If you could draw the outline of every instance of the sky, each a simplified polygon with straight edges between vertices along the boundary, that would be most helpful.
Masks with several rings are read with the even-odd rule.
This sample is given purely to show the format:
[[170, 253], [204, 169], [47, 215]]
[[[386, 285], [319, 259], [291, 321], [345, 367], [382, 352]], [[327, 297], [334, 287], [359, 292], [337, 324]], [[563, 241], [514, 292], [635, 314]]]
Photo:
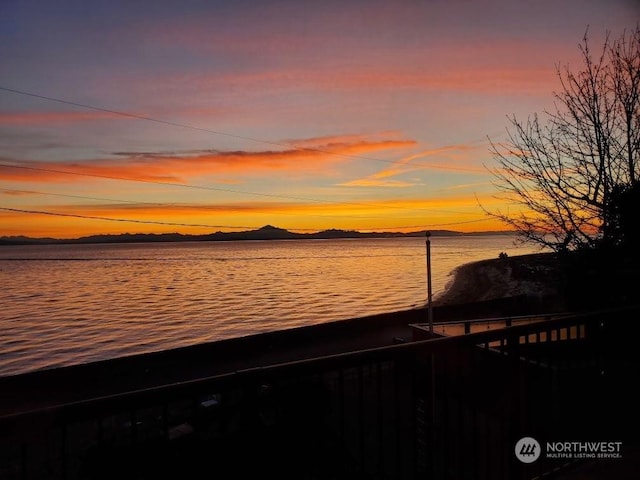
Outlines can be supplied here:
[[518, 209], [501, 203], [490, 170], [495, 164], [488, 143], [505, 141], [509, 115], [522, 119], [553, 107], [553, 93], [559, 89], [556, 66], [581, 66], [578, 45], [588, 28], [591, 45], [599, 46], [608, 30], [615, 37], [640, 23], [640, 4], [634, 0], [583, 0], [261, 1], [136, 1], [0, 0], [0, 235], [70, 238], [94, 234], [179, 232], [189, 234], [255, 229], [268, 224], [300, 232], [335, 228], [368, 231], [413, 231], [427, 229], [479, 231], [506, 229], [483, 210]]

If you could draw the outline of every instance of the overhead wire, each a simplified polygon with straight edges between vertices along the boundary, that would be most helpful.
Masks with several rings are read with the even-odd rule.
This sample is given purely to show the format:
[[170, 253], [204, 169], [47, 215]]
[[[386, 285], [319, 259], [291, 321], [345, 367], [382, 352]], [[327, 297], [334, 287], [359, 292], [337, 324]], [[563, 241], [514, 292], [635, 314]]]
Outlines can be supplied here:
[[[16, 213], [36, 214], [43, 215], [107, 221], [159, 225], [210, 228], [245, 229], [251, 230], [260, 228], [259, 227], [243, 226], [214, 225], [208, 224], [194, 224], [178, 222], [154, 221], [150, 220], [130, 219], [66, 213], [40, 210], [20, 209], [0, 206], [0, 210], [8, 211]], [[374, 228], [376, 229], [368, 228], [365, 230], [403, 230], [413, 228], [419, 229], [422, 228], [429, 228], [443, 226], [447, 226], [488, 221], [490, 219], [478, 219], [466, 221], [436, 224], [423, 225], [384, 227]], [[292, 231], [318, 231], [323, 230], [317, 228], [313, 229], [307, 228], [291, 228]]]
[[[0, 192], [14, 194], [37, 195], [49, 196], [105, 202], [112, 202], [143, 206], [147, 205], [151, 206], [168, 207], [181, 207], [194, 210], [201, 210], [210, 211], [215, 209], [216, 205], [179, 203], [175, 202], [170, 203], [166, 202], [154, 202], [130, 200], [67, 194], [19, 189], [0, 188]], [[338, 215], [324, 214], [314, 214], [305, 212], [305, 216], [311, 216], [325, 218], [335, 218], [370, 219], [383, 219], [388, 217], [356, 215], [348, 215], [342, 214]], [[269, 214], [293, 216], [300, 216], [296, 213], [287, 213], [275, 211], [270, 211]]]
[[[408, 211], [423, 211], [439, 213], [466, 214], [467, 213], [444, 210], [440, 210], [424, 208], [409, 208], [391, 204], [381, 204], [358, 202], [350, 202], [330, 200], [325, 200], [287, 195], [263, 193], [217, 187], [190, 184], [137, 178], [70, 171], [22, 165], [15, 165], [4, 163], [0, 163], [0, 167], [22, 169], [52, 173], [62, 174], [122, 181], [127, 181], [176, 187], [215, 191], [264, 197], [277, 198], [326, 204], [346, 205], [398, 209]], [[482, 214], [472, 212], [473, 216]]]
[[[204, 128], [182, 123], [159, 119], [153, 117], [126, 112], [53, 97], [8, 87], [0, 86], [0, 90], [68, 105], [161, 124], [200, 131], [207, 133], [282, 147], [351, 158], [377, 161], [396, 164], [397, 160], [388, 160], [327, 150], [318, 148], [306, 147], [289, 143], [271, 141]], [[130, 181], [186, 188], [207, 190], [274, 198], [280, 198], [307, 202], [374, 207], [393, 208], [408, 211], [426, 211], [436, 213], [462, 214], [483, 215], [475, 212], [461, 212], [423, 208], [410, 208], [389, 204], [384, 205], [359, 202], [348, 202], [316, 199], [312, 198], [228, 189], [217, 187], [151, 180], [108, 175], [94, 174], [14, 164], [0, 163], [2, 167], [98, 178], [122, 181]], [[453, 225], [486, 221], [485, 219], [474, 220], [441, 224], [430, 226]], [[154, 223], [187, 226], [206, 226], [170, 222], [166, 223], [151, 221], [147, 223]], [[47, 215], [57, 215], [52, 212], [24, 210], [24, 213], [39, 213]], [[112, 220], [109, 218], [77, 215], [81, 218], [93, 218], [105, 220]], [[112, 219], [116, 221], [130, 221], [138, 223], [145, 223], [140, 221], [121, 219]], [[432, 165], [413, 162], [414, 165], [435, 167]], [[127, 203], [148, 203], [146, 202], [135, 202], [117, 200], [115, 201]], [[2, 208], [11, 211], [18, 211], [19, 209]], [[61, 213], [60, 216], [75, 216]], [[235, 228], [226, 226], [223, 228]], [[391, 227], [395, 228], [406, 228], [404, 227]]]
[[[290, 143], [267, 140], [210, 129], [189, 124], [160, 119], [154, 117], [116, 110], [53, 97], [17, 89], [6, 87], [0, 85], [0, 90], [8, 92], [32, 97], [68, 105], [136, 119], [148, 121], [166, 125], [188, 129], [241, 140], [298, 150], [356, 159], [366, 160], [394, 164], [399, 162], [396, 160], [390, 160], [360, 155], [351, 154], [325, 149], [314, 147], [306, 147]], [[442, 166], [412, 161], [412, 165], [449, 170], [459, 170], [466, 171], [463, 167]]]

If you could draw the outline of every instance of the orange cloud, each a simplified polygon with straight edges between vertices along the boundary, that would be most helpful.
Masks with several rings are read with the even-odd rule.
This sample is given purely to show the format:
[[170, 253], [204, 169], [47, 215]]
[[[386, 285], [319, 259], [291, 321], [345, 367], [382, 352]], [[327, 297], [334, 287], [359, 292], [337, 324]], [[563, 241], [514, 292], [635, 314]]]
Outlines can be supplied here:
[[404, 187], [416, 185], [418, 183], [414, 182], [392, 180], [388, 180], [388, 178], [415, 171], [432, 169], [466, 173], [486, 173], [486, 170], [473, 165], [463, 165], [459, 164], [454, 165], [438, 163], [413, 162], [414, 160], [434, 156], [451, 160], [462, 161], [468, 160], [468, 153], [478, 148], [468, 145], [450, 145], [437, 148], [429, 149], [406, 157], [394, 163], [390, 166], [365, 178], [342, 183], [341, 186], [373, 186]]
[[458, 184], [445, 187], [441, 190], [457, 190], [470, 189], [476, 187], [486, 187], [495, 185], [492, 182], [488, 181], [486, 182], [478, 182], [463, 184]]
[[372, 177], [367, 178], [359, 179], [339, 184], [340, 186], [357, 187], [386, 187], [399, 188], [415, 186], [417, 182], [404, 181], [396, 180], [389, 180], [377, 179]]
[[[349, 144], [358, 144], [364, 141], [372, 141], [376, 139], [387, 141], [393, 141], [388, 137], [399, 137], [402, 133], [391, 131], [387, 131], [374, 134], [368, 134], [365, 136], [361, 134], [352, 134], [332, 135], [300, 139], [285, 140], [283, 143], [301, 148], [316, 148], [319, 146], [337, 146]], [[397, 142], [398, 138], [395, 139]]]
[[372, 140], [360, 139], [349, 142], [336, 142], [309, 147], [257, 152], [239, 151], [232, 152], [214, 151], [187, 152], [179, 154], [145, 152], [141, 153], [129, 152], [116, 153], [120, 158], [90, 160], [81, 162], [21, 162], [12, 167], [7, 161], [0, 165], [4, 181], [73, 181], [84, 176], [157, 182], [184, 183], [186, 178], [203, 175], [230, 175], [237, 174], [253, 176], [260, 175], [266, 172], [281, 172], [285, 171], [289, 174], [325, 174], [332, 165], [350, 160], [364, 154], [386, 150], [406, 148], [417, 144], [412, 140]]
[[33, 195], [34, 192], [26, 190], [12, 190], [0, 189], [0, 193], [4, 195], [13, 196], [24, 196]]

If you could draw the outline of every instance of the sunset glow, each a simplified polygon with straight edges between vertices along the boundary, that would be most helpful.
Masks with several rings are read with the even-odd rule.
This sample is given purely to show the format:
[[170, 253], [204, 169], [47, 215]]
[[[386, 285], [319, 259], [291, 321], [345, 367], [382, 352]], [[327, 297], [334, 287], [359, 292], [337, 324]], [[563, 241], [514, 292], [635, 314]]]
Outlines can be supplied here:
[[635, 26], [640, 19], [638, 8], [631, 1], [568, 2], [357, 2], [353, 3], [265, 2], [51, 2], [28, 0], [0, 3], [0, 235], [69, 238], [94, 234], [152, 232], [200, 233], [253, 229], [269, 224], [297, 232], [335, 228], [374, 231], [440, 229], [463, 231], [503, 230], [507, 227], [486, 215], [481, 206], [509, 210], [496, 196], [489, 168], [496, 167], [489, 150], [489, 138], [498, 143], [506, 138], [507, 116], [525, 117], [553, 105], [553, 92], [559, 89], [555, 65], [579, 65], [578, 44], [588, 27], [595, 46], [609, 30], [615, 34]]

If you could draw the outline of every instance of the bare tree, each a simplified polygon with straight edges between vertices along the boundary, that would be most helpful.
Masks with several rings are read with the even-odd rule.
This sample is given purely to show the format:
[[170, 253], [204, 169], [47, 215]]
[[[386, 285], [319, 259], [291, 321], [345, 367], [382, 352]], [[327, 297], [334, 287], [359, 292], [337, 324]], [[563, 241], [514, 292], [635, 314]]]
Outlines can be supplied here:
[[555, 94], [554, 110], [544, 112], [544, 122], [536, 114], [523, 123], [514, 116], [509, 118], [508, 139], [503, 143], [491, 142], [491, 151], [499, 166], [491, 169], [499, 192], [498, 196], [514, 205], [514, 210], [487, 212], [517, 230], [522, 239], [550, 247], [557, 251], [587, 247], [610, 241], [619, 230], [610, 228], [609, 212], [615, 211], [609, 204], [617, 198], [612, 192], [631, 187], [638, 181], [640, 142], [640, 27], [614, 41], [607, 36], [601, 49], [596, 56], [591, 52], [587, 32], [579, 46], [583, 63], [580, 71], [574, 72], [567, 67], [556, 67], [561, 89]]

